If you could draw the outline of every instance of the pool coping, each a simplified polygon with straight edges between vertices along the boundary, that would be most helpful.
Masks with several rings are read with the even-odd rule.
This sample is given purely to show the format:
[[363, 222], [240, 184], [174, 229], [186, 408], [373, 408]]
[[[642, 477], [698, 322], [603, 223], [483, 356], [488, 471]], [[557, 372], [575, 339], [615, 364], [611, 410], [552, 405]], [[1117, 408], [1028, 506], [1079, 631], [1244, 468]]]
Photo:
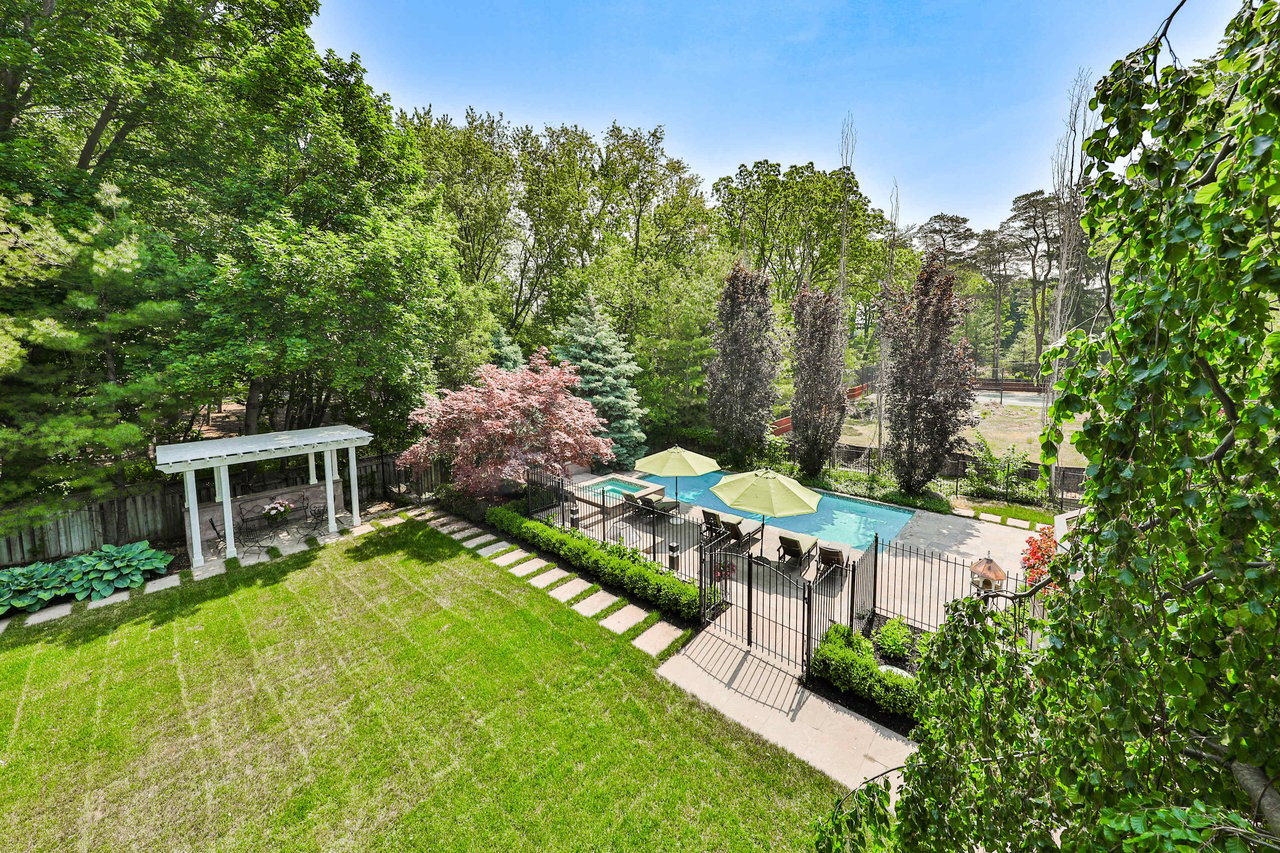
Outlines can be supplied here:
[[[913, 508], [815, 487], [805, 486], [813, 491], [839, 498], [846, 499], [892, 510], [907, 513], [908, 517], [899, 529], [900, 534], [907, 526], [919, 513], [930, 512], [927, 510]], [[867, 550], [852, 544], [818, 537], [814, 537], [821, 543], [832, 544], [861, 552]], [[633, 471], [625, 474], [617, 475], [624, 479], [638, 480], [642, 482], [641, 477], [656, 476]], [[727, 469], [720, 469], [726, 474], [742, 473]], [[890, 544], [896, 536], [885, 542], [881, 542], [882, 546]], [[599, 477], [589, 482], [595, 482], [607, 477]], [[702, 505], [690, 503], [691, 506], [700, 507]], [[773, 527], [781, 527], [774, 523]], [[813, 534], [803, 534], [802, 535], [813, 536]]]

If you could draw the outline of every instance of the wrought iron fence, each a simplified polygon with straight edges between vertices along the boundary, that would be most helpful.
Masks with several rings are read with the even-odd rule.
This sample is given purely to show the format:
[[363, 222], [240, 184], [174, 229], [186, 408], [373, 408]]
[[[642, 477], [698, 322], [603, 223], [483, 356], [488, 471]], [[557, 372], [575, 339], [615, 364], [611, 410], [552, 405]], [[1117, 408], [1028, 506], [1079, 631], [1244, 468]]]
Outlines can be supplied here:
[[[931, 487], [939, 493], [1047, 507], [1062, 512], [1080, 508], [1086, 470], [1077, 467], [1054, 466], [1051, 490], [1042, 478], [1040, 465], [983, 460], [966, 455], [956, 455], [947, 459]], [[834, 448], [830, 460], [830, 467], [856, 475], [844, 484], [864, 497], [873, 497], [895, 487], [888, 459], [876, 448], [840, 443]]]
[[560, 526], [575, 528], [603, 543], [617, 543], [633, 549], [660, 564], [682, 580], [698, 583], [703, 535], [701, 523], [676, 513], [645, 505], [609, 483], [574, 485], [561, 478], [531, 469], [527, 479], [526, 503], [530, 516], [550, 519]]

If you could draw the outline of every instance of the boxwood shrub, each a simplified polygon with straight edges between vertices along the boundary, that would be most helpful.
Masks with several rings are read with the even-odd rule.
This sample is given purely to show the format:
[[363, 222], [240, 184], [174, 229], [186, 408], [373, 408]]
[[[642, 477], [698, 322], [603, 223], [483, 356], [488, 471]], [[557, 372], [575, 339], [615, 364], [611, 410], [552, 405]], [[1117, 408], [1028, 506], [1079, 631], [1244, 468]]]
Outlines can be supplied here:
[[881, 670], [877, 664], [872, 645], [867, 638], [843, 625], [833, 625], [826, 633], [812, 656], [811, 671], [813, 675], [824, 679], [838, 689], [862, 697], [890, 712], [914, 717], [919, 703], [918, 687], [915, 678]]
[[649, 603], [665, 614], [689, 622], [695, 622], [700, 616], [699, 592], [697, 585], [676, 578], [656, 562], [641, 557], [633, 549], [597, 543], [579, 531], [560, 529], [526, 517], [508, 507], [498, 507], [488, 510], [487, 521], [508, 536], [540, 550], [553, 554], [565, 562], [607, 584], [622, 590], [632, 597]]

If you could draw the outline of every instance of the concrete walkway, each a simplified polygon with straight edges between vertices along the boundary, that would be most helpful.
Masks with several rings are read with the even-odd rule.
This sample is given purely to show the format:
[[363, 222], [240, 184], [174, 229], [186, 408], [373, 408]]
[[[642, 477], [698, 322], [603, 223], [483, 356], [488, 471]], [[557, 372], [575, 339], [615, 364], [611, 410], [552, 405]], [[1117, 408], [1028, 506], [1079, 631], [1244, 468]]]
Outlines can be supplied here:
[[850, 788], [877, 774], [903, 764], [916, 747], [911, 741], [801, 687], [793, 674], [750, 654], [747, 650], [710, 631], [703, 631], [656, 670], [661, 676], [757, 734], [783, 748]]

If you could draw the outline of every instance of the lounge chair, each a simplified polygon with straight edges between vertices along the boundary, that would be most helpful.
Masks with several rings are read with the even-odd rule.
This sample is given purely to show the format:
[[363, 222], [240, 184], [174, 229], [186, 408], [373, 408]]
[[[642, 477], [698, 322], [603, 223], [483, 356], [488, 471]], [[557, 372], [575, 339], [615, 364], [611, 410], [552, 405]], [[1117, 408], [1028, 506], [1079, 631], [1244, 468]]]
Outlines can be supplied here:
[[645, 508], [658, 512], [670, 513], [679, 507], [679, 502], [674, 500], [660, 497], [656, 498], [649, 496], [640, 496], [638, 499]]
[[761, 522], [744, 520], [739, 518], [732, 518], [726, 515], [722, 517], [722, 522], [732, 541], [737, 544], [748, 545], [755, 536], [762, 534], [763, 526]]
[[778, 557], [780, 561], [794, 564], [803, 568], [806, 562], [813, 554], [817, 546], [816, 538], [799, 534], [779, 535]]
[[849, 561], [848, 557], [841, 549], [824, 546], [818, 546], [818, 559], [820, 568], [825, 568], [833, 566], [843, 567], [848, 565]]
[[646, 508], [634, 494], [628, 493], [623, 494], [624, 505], [627, 509], [639, 511], [644, 511]]
[[703, 532], [709, 538], [717, 537], [726, 533], [721, 517], [718, 513], [704, 508], [701, 511], [703, 522]]

